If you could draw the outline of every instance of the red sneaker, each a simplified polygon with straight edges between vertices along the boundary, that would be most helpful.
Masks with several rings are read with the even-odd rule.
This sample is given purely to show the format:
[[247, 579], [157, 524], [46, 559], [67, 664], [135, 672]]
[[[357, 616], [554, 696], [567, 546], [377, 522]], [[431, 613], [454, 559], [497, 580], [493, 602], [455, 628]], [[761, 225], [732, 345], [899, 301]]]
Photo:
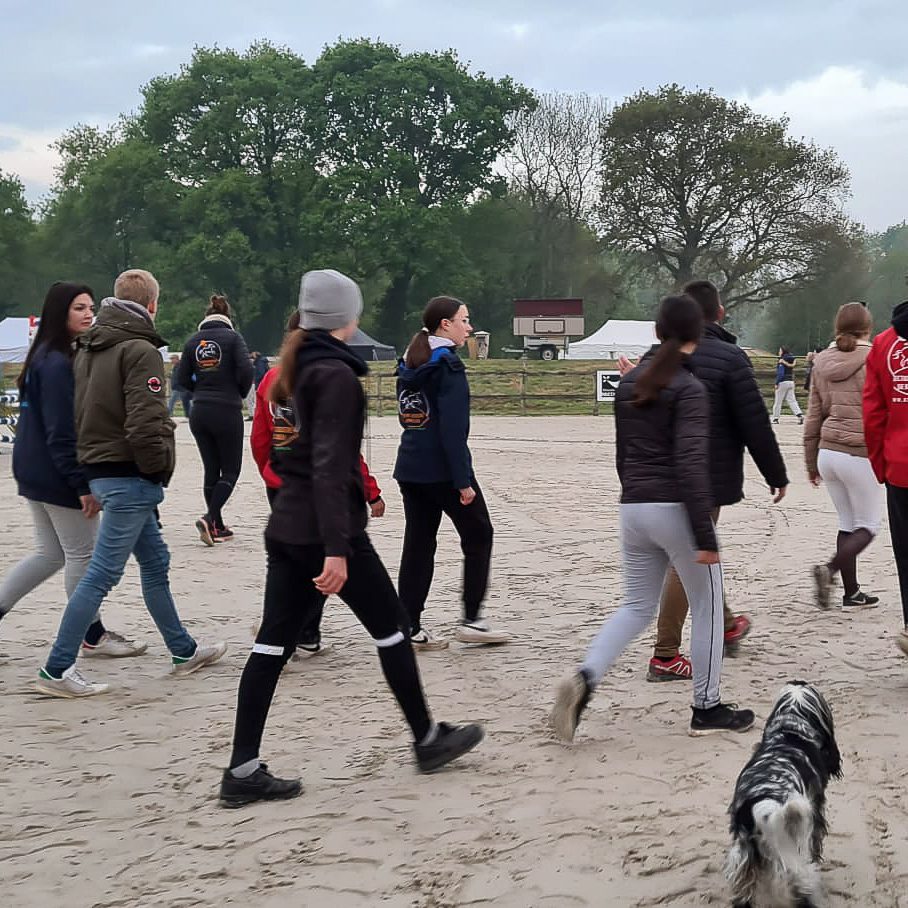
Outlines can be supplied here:
[[230, 528], [226, 526], [220, 528], [215, 527], [212, 532], [212, 537], [214, 542], [217, 543], [230, 540], [234, 538], [234, 534]]
[[665, 660], [654, 657], [650, 659], [646, 680], [654, 682], [681, 680], [689, 680], [692, 676], [692, 665], [689, 659], [679, 653], [672, 659]]
[[751, 629], [751, 621], [746, 615], [740, 614], [735, 618], [734, 627], [724, 632], [724, 644], [727, 646], [734, 646], [740, 643], [749, 633]]

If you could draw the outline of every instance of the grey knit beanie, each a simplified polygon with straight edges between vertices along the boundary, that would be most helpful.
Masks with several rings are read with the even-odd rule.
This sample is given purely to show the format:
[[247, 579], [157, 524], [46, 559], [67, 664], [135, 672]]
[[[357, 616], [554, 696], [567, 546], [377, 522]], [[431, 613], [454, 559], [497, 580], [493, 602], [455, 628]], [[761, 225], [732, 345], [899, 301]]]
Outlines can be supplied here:
[[305, 330], [322, 329], [332, 331], [342, 328], [359, 318], [363, 309], [363, 299], [358, 285], [350, 278], [334, 269], [308, 271], [302, 276], [299, 300], [299, 309], [301, 317], [300, 327]]

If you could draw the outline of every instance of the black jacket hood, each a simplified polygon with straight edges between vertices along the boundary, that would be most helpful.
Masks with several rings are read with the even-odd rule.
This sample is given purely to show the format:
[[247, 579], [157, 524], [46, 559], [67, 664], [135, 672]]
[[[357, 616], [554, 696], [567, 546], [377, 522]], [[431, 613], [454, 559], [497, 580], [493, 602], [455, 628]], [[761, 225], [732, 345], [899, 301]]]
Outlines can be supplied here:
[[365, 376], [368, 372], [368, 367], [363, 359], [359, 356], [347, 345], [326, 331], [318, 329], [306, 331], [306, 337], [297, 354], [297, 364], [300, 368], [320, 360], [329, 359], [339, 359], [347, 363], [357, 376]]
[[896, 306], [893, 312], [892, 320], [892, 324], [899, 336], [908, 340], [908, 300]]

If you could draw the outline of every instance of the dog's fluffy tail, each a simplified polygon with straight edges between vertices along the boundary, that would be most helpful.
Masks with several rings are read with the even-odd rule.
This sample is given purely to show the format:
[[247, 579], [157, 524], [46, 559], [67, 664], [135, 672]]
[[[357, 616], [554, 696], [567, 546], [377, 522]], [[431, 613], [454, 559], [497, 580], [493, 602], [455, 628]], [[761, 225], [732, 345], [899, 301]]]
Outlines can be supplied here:
[[782, 804], [772, 800], [764, 800], [756, 803], [752, 809], [755, 829], [762, 839], [760, 849], [767, 861], [776, 861], [786, 871], [800, 868], [810, 860], [810, 842], [812, 831], [812, 808], [807, 798], [796, 794]]
[[745, 840], [736, 840], [726, 862], [726, 874], [735, 893], [753, 898], [758, 890], [763, 890], [767, 896], [784, 902], [792, 892], [810, 892], [813, 888], [810, 845], [813, 825], [812, 807], [808, 799], [796, 794], [783, 803], [767, 798], [752, 805], [753, 831]]

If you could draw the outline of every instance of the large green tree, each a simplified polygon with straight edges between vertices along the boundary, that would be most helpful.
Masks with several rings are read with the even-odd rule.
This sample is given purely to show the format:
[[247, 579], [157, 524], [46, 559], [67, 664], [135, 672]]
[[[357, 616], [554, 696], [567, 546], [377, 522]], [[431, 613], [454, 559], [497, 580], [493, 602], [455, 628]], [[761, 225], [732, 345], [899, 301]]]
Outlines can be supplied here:
[[38, 302], [37, 289], [31, 269], [34, 265], [33, 244], [35, 233], [35, 224], [32, 211], [26, 199], [23, 185], [16, 177], [0, 172], [0, 319], [8, 315], [33, 313]]
[[319, 177], [314, 168], [309, 131], [310, 67], [292, 51], [259, 41], [242, 54], [229, 50], [197, 48], [190, 62], [176, 75], [156, 78], [146, 88], [137, 126], [144, 139], [159, 149], [172, 180], [181, 187], [178, 234], [171, 238], [173, 273], [181, 275], [181, 287], [202, 302], [213, 289], [228, 294], [250, 343], [270, 349], [277, 343], [286, 314], [296, 299], [299, 277], [311, 260], [318, 238], [319, 218], [313, 215], [319, 204]]
[[655, 272], [677, 287], [694, 277], [711, 277], [722, 287], [727, 307], [777, 298], [806, 285], [816, 276], [817, 246], [835, 233], [827, 228], [841, 221], [841, 205], [848, 193], [849, 175], [834, 153], [788, 136], [787, 121], [758, 115], [743, 104], [721, 98], [710, 91], [689, 92], [674, 84], [653, 92], [641, 91], [618, 106], [605, 119], [602, 136], [602, 183], [601, 226], [608, 243], [627, 252], [644, 256]]
[[325, 250], [334, 260], [347, 261], [358, 277], [386, 276], [386, 287], [375, 321], [381, 339], [402, 342], [413, 322], [407, 317], [425, 301], [410, 299], [414, 280], [429, 271], [440, 255], [463, 256], [454, 241], [463, 206], [479, 192], [497, 184], [492, 165], [510, 143], [509, 116], [534, 101], [528, 92], [508, 78], [494, 80], [481, 73], [471, 73], [453, 52], [404, 54], [394, 46], [363, 40], [340, 43], [325, 50], [313, 67], [313, 82], [308, 111], [310, 133], [319, 169], [328, 179], [329, 199], [324, 224], [335, 248]]

